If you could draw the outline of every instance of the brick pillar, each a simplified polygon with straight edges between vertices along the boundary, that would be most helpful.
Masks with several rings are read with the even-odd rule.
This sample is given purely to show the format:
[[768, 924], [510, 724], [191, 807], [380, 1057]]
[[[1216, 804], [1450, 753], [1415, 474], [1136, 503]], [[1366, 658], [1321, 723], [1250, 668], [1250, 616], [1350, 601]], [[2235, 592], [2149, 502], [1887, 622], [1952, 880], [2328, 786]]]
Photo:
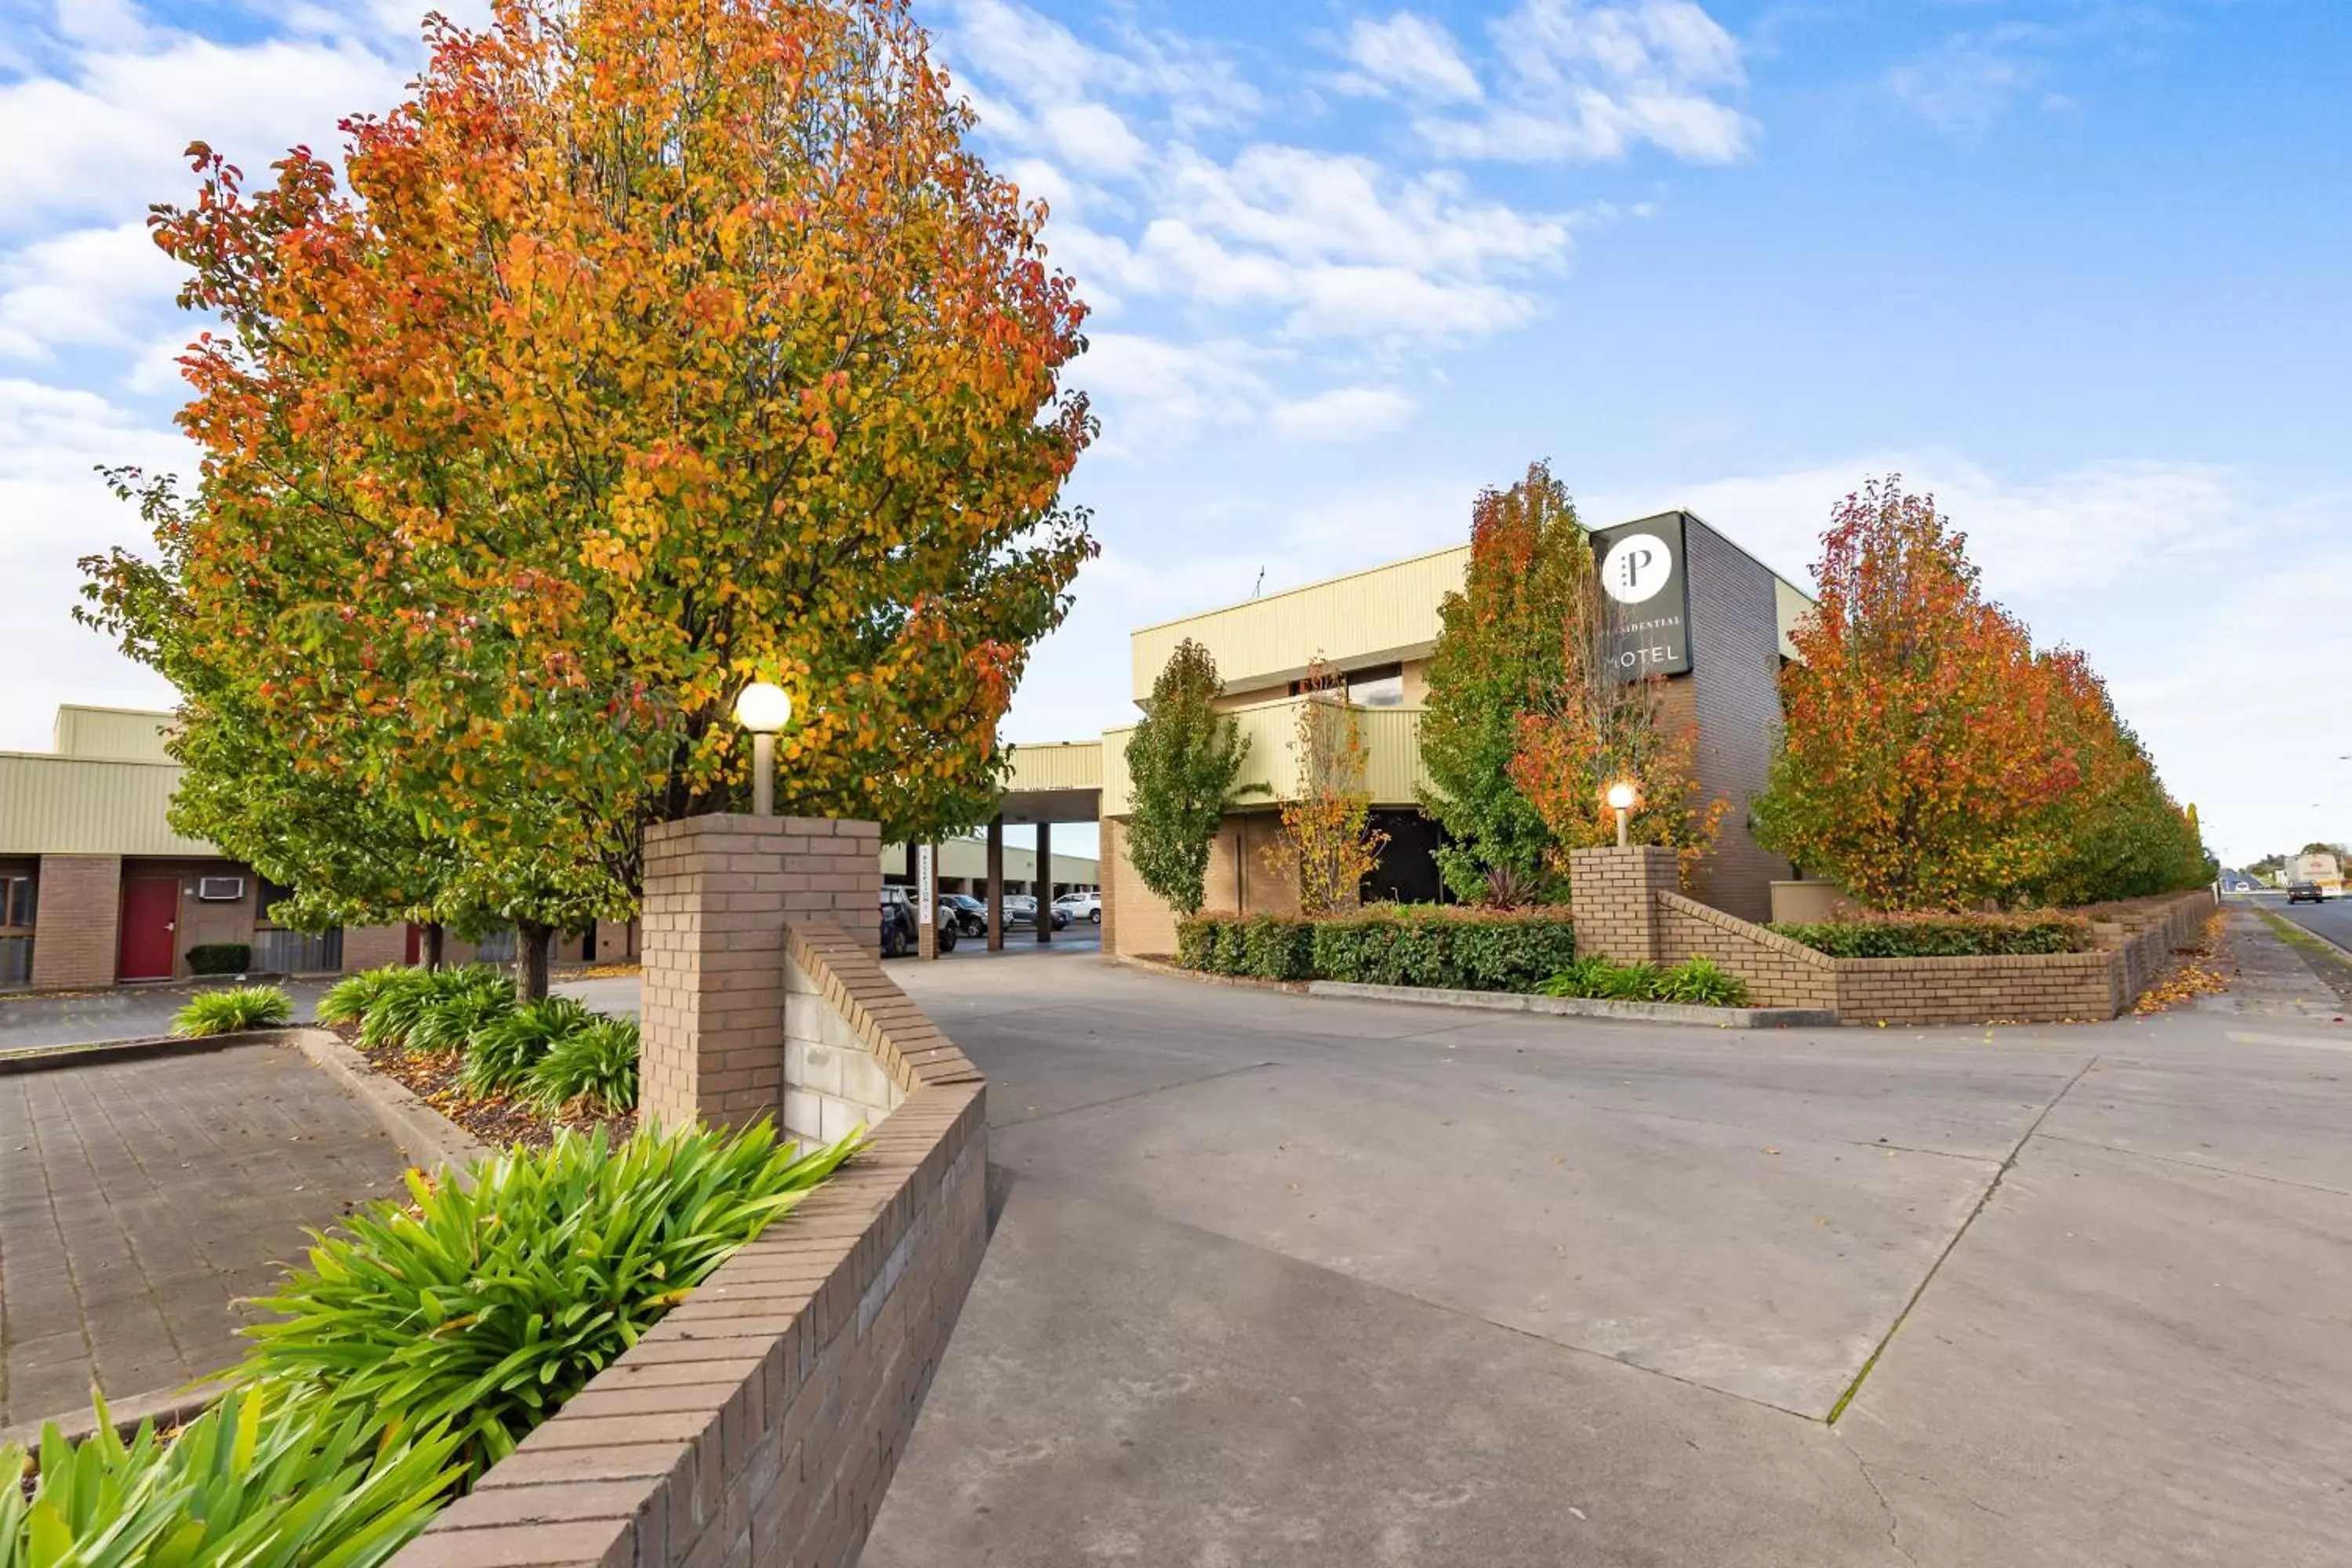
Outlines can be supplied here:
[[84, 855], [45, 855], [40, 858], [30, 984], [37, 988], [110, 987], [116, 979], [121, 888], [121, 861], [119, 856]]
[[1675, 851], [1662, 845], [1575, 849], [1570, 856], [1571, 903], [1579, 954], [1592, 954], [1621, 963], [1655, 963], [1661, 960], [1663, 944], [1656, 894], [1680, 890]]
[[641, 1111], [648, 1125], [672, 1128], [696, 1119], [735, 1127], [781, 1114], [784, 1075], [785, 926], [787, 921], [830, 922], [866, 951], [878, 953], [879, 837], [876, 823], [812, 818], [707, 816], [657, 826], [646, 831], [641, 921]]
[[1120, 841], [1121, 825], [1113, 818], [1100, 818], [1098, 837], [1098, 876], [1102, 919], [1099, 935], [1102, 953], [1108, 954], [1118, 952], [1115, 935], [1116, 904], [1114, 889], [1118, 880], [1117, 869], [1122, 850]]

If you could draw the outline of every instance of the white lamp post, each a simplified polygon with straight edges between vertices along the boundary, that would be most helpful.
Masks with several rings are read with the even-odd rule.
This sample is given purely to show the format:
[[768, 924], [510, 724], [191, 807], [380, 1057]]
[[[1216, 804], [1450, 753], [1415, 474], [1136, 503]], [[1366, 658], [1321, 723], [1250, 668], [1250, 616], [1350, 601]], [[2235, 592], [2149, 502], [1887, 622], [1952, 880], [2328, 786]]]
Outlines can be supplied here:
[[752, 734], [754, 753], [753, 815], [762, 817], [773, 816], [774, 736], [788, 723], [793, 710], [790, 697], [781, 687], [766, 681], [756, 681], [744, 688], [734, 703], [734, 715], [739, 724]]
[[1628, 812], [1637, 804], [1638, 793], [1633, 782], [1621, 780], [1610, 785], [1605, 795], [1607, 803], [1616, 813], [1617, 844], [1620, 848], [1628, 847]]

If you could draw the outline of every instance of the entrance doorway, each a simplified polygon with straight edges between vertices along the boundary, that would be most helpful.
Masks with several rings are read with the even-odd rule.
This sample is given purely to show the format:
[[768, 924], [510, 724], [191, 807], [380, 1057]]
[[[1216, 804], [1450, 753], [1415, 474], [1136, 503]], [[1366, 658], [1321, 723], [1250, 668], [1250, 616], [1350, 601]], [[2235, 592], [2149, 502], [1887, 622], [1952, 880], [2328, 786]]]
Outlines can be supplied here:
[[121, 981], [170, 978], [173, 971], [179, 888], [176, 877], [142, 877], [127, 879], [123, 885], [117, 974]]

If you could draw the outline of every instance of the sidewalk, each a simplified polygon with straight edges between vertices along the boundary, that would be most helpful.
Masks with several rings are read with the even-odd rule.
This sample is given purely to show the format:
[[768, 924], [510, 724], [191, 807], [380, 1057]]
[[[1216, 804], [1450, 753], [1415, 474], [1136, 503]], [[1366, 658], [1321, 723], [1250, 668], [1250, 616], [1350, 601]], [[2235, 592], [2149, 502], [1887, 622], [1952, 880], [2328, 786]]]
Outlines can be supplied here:
[[2254, 910], [2238, 906], [2226, 910], [2226, 930], [2236, 970], [2228, 993], [2198, 1000], [2199, 1010], [2247, 1016], [2333, 1020], [2344, 1017], [2352, 996], [2352, 965], [2313, 937], [2306, 944], [2284, 936]]

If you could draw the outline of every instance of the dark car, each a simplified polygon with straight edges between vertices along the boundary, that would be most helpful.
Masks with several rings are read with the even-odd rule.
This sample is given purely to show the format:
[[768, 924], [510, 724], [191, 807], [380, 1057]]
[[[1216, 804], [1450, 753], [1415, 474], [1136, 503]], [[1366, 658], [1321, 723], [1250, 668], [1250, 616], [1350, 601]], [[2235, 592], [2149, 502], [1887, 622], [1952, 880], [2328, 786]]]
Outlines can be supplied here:
[[941, 908], [951, 916], [960, 935], [985, 936], [988, 927], [986, 907], [982, 901], [968, 894], [949, 893], [941, 896]]
[[2287, 889], [2287, 901], [2291, 904], [2306, 901], [2319, 903], [2324, 902], [2324, 892], [2317, 883], [2309, 881], [2295, 881], [2289, 884]]
[[[1007, 894], [1003, 900], [1006, 927], [1008, 931], [1016, 926], [1027, 926], [1034, 930], [1037, 920], [1037, 903], [1033, 895]], [[1067, 910], [1048, 906], [1053, 930], [1064, 930], [1069, 923], [1070, 917]]]
[[[881, 889], [879, 909], [881, 952], [884, 957], [898, 957], [919, 950], [919, 923], [916, 907], [906, 888], [887, 885]], [[958, 938], [961, 925], [943, 900], [938, 908], [938, 950], [942, 952], [952, 952]]]

